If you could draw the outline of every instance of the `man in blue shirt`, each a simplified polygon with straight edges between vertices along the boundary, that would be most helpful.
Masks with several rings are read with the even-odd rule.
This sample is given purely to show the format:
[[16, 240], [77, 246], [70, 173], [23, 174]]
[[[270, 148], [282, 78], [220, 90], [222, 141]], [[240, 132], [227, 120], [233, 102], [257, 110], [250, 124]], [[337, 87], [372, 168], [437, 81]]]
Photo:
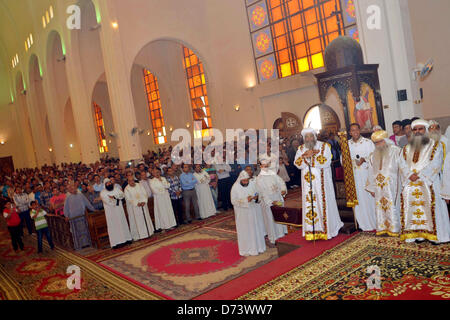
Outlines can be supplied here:
[[185, 217], [188, 223], [192, 222], [190, 211], [191, 202], [194, 208], [195, 214], [194, 219], [199, 220], [200, 219], [197, 194], [196, 193], [195, 186], [198, 182], [191, 171], [189, 164], [183, 164], [182, 168], [183, 172], [180, 176], [180, 180], [181, 184], [184, 203], [185, 209]]

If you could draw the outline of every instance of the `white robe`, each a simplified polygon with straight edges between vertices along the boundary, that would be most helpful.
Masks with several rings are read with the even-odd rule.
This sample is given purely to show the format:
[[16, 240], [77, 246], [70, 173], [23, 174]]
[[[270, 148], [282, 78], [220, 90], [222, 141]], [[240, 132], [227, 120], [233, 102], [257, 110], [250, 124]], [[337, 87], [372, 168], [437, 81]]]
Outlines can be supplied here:
[[444, 164], [443, 175], [441, 188], [441, 197], [447, 200], [450, 200], [450, 152], [449, 152], [446, 157]]
[[[125, 189], [125, 196], [127, 203], [127, 209], [131, 233], [133, 240], [138, 241], [136, 240], [144, 239], [149, 237], [154, 234], [154, 229], [152, 221], [149, 212], [147, 204], [148, 200], [148, 194], [144, 187], [140, 183], [136, 183], [136, 185], [132, 188], [129, 184]], [[146, 205], [142, 207], [137, 206], [140, 203], [145, 203]]]
[[391, 236], [399, 236], [400, 232], [400, 203], [401, 181], [399, 174], [399, 164], [401, 153], [401, 149], [394, 145], [388, 145], [388, 154], [382, 159], [381, 170], [380, 167], [380, 162], [374, 159], [374, 153], [369, 159], [369, 173], [366, 185], [366, 190], [375, 193], [377, 228], [377, 235], [382, 235], [387, 234]]
[[[439, 175], [442, 169], [443, 157], [443, 149], [441, 143], [431, 140], [427, 145], [423, 147], [418, 157], [414, 160], [414, 155], [409, 145], [404, 147], [400, 159], [400, 168], [403, 181], [403, 190], [401, 196], [401, 239], [409, 242], [425, 239], [439, 243], [450, 241], [450, 225], [447, 206], [441, 196], [441, 182]], [[418, 181], [413, 182], [408, 179], [415, 172], [419, 177]]]
[[176, 226], [176, 221], [170, 197], [168, 190], [170, 187], [170, 185], [164, 177], [161, 177], [161, 180], [154, 178], [150, 180], [150, 186], [153, 193], [154, 201], [155, 229], [169, 229]]
[[249, 186], [243, 187], [240, 182], [236, 182], [231, 189], [231, 202], [234, 207], [237, 234], [238, 240], [239, 254], [242, 256], [254, 256], [259, 254], [265, 252], [266, 248], [264, 234], [259, 225], [258, 220], [261, 216], [260, 205], [255, 203], [255, 201], [248, 203], [248, 196], [255, 196], [256, 192], [255, 185], [249, 183]]
[[[259, 202], [254, 204], [255, 209], [258, 211], [257, 218], [257, 224], [263, 235], [265, 236], [267, 235], [267, 231], [265, 225], [265, 220], [264, 215], [262, 209], [262, 200], [261, 202], [262, 197], [260, 195], [259, 198]], [[253, 188], [257, 193], [256, 181], [256, 177], [252, 177], [249, 181], [249, 187]]]
[[[349, 145], [350, 153], [353, 165], [353, 168], [358, 204], [354, 209], [357, 222], [360, 229], [364, 231], [371, 231], [375, 230], [377, 225], [376, 221], [375, 206], [375, 200], [365, 189], [366, 184], [369, 172], [369, 166], [368, 161], [375, 148], [374, 143], [370, 140], [362, 137], [355, 143], [352, 138], [349, 141]], [[367, 161], [360, 166], [356, 166], [356, 161], [359, 154], [359, 159], [363, 158]]]
[[[120, 187], [116, 186], [113, 191], [109, 191], [105, 189], [101, 190], [100, 196], [103, 202], [104, 209], [107, 223], [108, 233], [111, 247], [133, 240], [132, 239], [126, 218], [122, 203], [120, 200], [124, 198], [125, 196]], [[112, 199], [108, 196], [113, 196], [116, 198]], [[120, 199], [119, 202], [115, 199]]]
[[142, 180], [138, 182], [144, 187], [144, 188], [147, 193], [149, 199], [150, 198], [152, 197], [152, 192], [150, 186], [150, 180], [146, 179], [148, 180]]
[[273, 202], [278, 201], [284, 205], [284, 199], [280, 192], [287, 191], [286, 184], [279, 176], [274, 174], [273, 170], [269, 169], [268, 174], [261, 172], [256, 179], [256, 188], [261, 200], [262, 211], [266, 230], [269, 240], [274, 245], [275, 241], [287, 234], [287, 227], [281, 224], [275, 223], [271, 209]]
[[198, 200], [199, 212], [201, 218], [204, 219], [215, 215], [217, 211], [214, 202], [210, 188], [209, 184], [210, 180], [210, 175], [205, 171], [203, 170], [199, 173], [193, 172], [194, 176], [198, 182], [195, 186], [195, 188]]
[[[338, 235], [339, 231], [344, 225], [340, 218], [336, 200], [332, 177], [331, 166], [332, 156], [330, 144], [317, 141], [314, 150], [319, 150], [319, 153], [306, 161], [301, 157], [308, 150], [304, 145], [300, 146], [297, 152], [294, 163], [301, 170], [302, 178], [302, 202], [303, 206], [302, 211], [302, 232], [306, 240], [328, 240]], [[308, 162], [311, 167], [311, 178], [310, 176]], [[313, 196], [311, 198], [311, 187], [310, 182], [312, 182], [312, 192]]]

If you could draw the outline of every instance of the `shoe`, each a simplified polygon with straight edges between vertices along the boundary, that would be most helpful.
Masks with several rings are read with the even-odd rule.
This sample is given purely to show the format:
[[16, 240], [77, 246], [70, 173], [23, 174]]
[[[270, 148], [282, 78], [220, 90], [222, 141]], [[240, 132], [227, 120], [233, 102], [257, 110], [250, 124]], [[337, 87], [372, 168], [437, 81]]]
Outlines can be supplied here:
[[160, 229], [154, 231], [155, 233], [159, 233], [163, 231]]
[[126, 245], [131, 245], [133, 241], [130, 240], [126, 242]]
[[431, 241], [430, 242], [433, 246], [437, 246], [441, 244], [442, 243], [438, 243]]
[[415, 243], [420, 244], [426, 241], [427, 240], [417, 240], [416, 238]]

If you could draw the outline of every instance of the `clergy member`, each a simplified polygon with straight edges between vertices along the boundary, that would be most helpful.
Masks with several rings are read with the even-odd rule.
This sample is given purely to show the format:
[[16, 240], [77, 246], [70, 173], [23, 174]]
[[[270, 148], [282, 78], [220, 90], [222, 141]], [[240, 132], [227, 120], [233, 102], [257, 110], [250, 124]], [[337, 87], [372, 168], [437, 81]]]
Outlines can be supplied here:
[[151, 220], [147, 204], [148, 200], [148, 193], [141, 183], [137, 183], [132, 177], [128, 177], [128, 186], [125, 189], [125, 197], [127, 205], [127, 211], [131, 234], [134, 241], [147, 238], [153, 235], [154, 231], [152, 220]]
[[70, 223], [70, 229], [72, 234], [74, 245], [74, 250], [79, 250], [85, 247], [90, 247], [92, 244], [89, 229], [88, 223], [85, 214], [86, 208], [91, 211], [95, 211], [94, 207], [93, 207], [89, 201], [83, 194], [79, 193], [77, 189], [74, 184], [69, 184], [68, 187], [69, 194], [66, 198], [63, 211], [67, 221]]
[[285, 182], [270, 168], [271, 162], [271, 158], [263, 158], [260, 160], [261, 166], [261, 171], [256, 180], [256, 188], [262, 202], [261, 203], [265, 228], [270, 242], [274, 245], [276, 240], [287, 234], [287, 226], [275, 223], [271, 208], [273, 206], [284, 206], [284, 197], [287, 193], [287, 188]]
[[131, 243], [132, 239], [131, 235], [121, 200], [125, 197], [119, 185], [114, 185], [114, 181], [107, 178], [104, 181], [105, 188], [101, 191], [100, 196], [103, 202], [106, 219], [110, 245], [113, 249], [117, 249]]
[[358, 204], [354, 209], [356, 219], [360, 229], [364, 231], [372, 231], [376, 229], [375, 199], [365, 189], [369, 171], [369, 167], [368, 160], [375, 148], [373, 142], [368, 139], [361, 136], [360, 125], [355, 123], [350, 125], [350, 134], [352, 138], [349, 141], [349, 148], [352, 161]]
[[234, 207], [235, 218], [238, 242], [239, 252], [240, 256], [255, 256], [264, 252], [266, 249], [264, 234], [258, 224], [258, 220], [261, 212], [257, 203], [258, 199], [257, 191], [254, 184], [250, 184], [250, 177], [246, 171], [241, 171], [241, 172], [231, 191], [231, 201]]
[[419, 119], [412, 123], [413, 136], [408, 145], [403, 148], [400, 163], [400, 168], [403, 181], [403, 190], [401, 194], [401, 230], [400, 239], [409, 242], [415, 242], [420, 243], [427, 240], [433, 244], [437, 244], [450, 241], [450, 225], [447, 206], [441, 196], [441, 182], [439, 178], [443, 162], [443, 149], [441, 143], [430, 138], [428, 132], [429, 124], [426, 120]]
[[177, 225], [169, 193], [170, 183], [163, 177], [161, 177], [161, 173], [160, 169], [156, 168], [152, 171], [154, 178], [150, 180], [150, 185], [152, 193], [153, 193], [154, 201], [155, 227], [157, 231], [162, 230], [172, 229]]
[[200, 164], [196, 164], [194, 167], [194, 171], [193, 175], [198, 182], [195, 186], [195, 189], [197, 194], [199, 210], [200, 218], [205, 219], [215, 215], [217, 210], [216, 209], [210, 188], [209, 184], [211, 179], [208, 173], [204, 170], [202, 168]]
[[328, 240], [338, 235], [339, 231], [344, 225], [340, 218], [335, 195], [332, 177], [331, 167], [332, 159], [331, 146], [327, 143], [322, 142], [317, 140], [317, 135], [314, 129], [307, 128], [302, 131], [302, 135], [305, 142], [298, 150], [294, 162], [297, 168], [301, 170], [303, 215], [303, 235], [306, 240]]
[[377, 235], [399, 236], [400, 230], [400, 200], [401, 182], [399, 176], [399, 160], [401, 149], [395, 145], [392, 141], [388, 139], [388, 133], [383, 130], [372, 133], [371, 138], [375, 145], [375, 150], [369, 159], [369, 171], [366, 189], [375, 199], [376, 205], [375, 209], [377, 225]]
[[450, 202], [450, 152], [448, 152], [445, 160], [444, 165], [442, 183], [441, 195], [443, 199], [445, 199], [448, 205]]

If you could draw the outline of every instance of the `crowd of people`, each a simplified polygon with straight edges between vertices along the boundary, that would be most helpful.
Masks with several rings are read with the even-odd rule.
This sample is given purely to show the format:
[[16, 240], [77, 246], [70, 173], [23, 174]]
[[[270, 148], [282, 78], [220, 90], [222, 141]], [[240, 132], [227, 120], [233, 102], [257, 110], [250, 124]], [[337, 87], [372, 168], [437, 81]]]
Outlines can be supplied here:
[[[342, 178], [341, 152], [337, 137], [332, 132], [324, 131], [317, 133], [314, 129], [305, 128], [300, 135], [280, 140], [280, 157], [275, 161], [270, 156], [259, 158], [257, 166], [250, 164], [248, 142], [245, 149], [246, 159], [238, 162], [236, 152], [233, 164], [220, 163], [210, 164], [175, 164], [172, 160], [172, 147], [147, 153], [139, 163], [123, 166], [118, 159], [105, 158], [94, 164], [63, 164], [31, 169], [21, 169], [0, 178], [0, 192], [6, 203], [4, 211], [14, 250], [24, 249], [22, 238], [24, 228], [30, 235], [35, 228], [38, 236], [38, 252], [42, 252], [42, 239], [45, 234], [50, 247], [55, 248], [44, 216], [49, 215], [62, 216], [69, 222], [76, 250], [92, 245], [85, 212], [105, 211], [111, 248], [117, 248], [151, 236], [156, 232], [162, 232], [234, 209], [240, 255], [258, 255], [265, 250], [265, 236], [272, 244], [287, 233], [286, 226], [274, 222], [272, 206], [283, 206], [287, 190], [302, 187], [303, 235], [307, 240], [327, 240], [336, 236], [343, 225], [338, 212], [333, 181]], [[393, 122], [394, 135], [389, 138], [381, 128], [375, 128], [371, 139], [362, 137], [359, 125], [351, 124], [349, 145], [352, 161], [358, 202], [354, 211], [358, 227], [364, 231], [376, 230], [379, 235], [399, 236], [409, 242], [429, 240], [436, 244], [449, 241], [448, 211], [443, 199], [450, 199], [449, 157], [445, 157], [448, 143], [437, 122], [414, 119]], [[153, 197], [154, 224], [150, 216], [148, 202]]]
[[[64, 217], [70, 225], [75, 249], [81, 249], [92, 245], [85, 211], [94, 212], [104, 210], [107, 222], [110, 245], [114, 248], [119, 248], [132, 242], [152, 236], [156, 232], [164, 232], [196, 220], [201, 220], [232, 209], [231, 190], [241, 171], [249, 167], [257, 173], [261, 170], [259, 165], [251, 165], [248, 160], [241, 163], [208, 165], [204, 163], [195, 165], [184, 164], [178, 165], [172, 162], [172, 147], [145, 154], [143, 160], [133, 165], [122, 165], [118, 159], [105, 158], [98, 162], [90, 165], [78, 163], [56, 165], [30, 169], [20, 169], [0, 177], [0, 194], [6, 203], [4, 212], [15, 250], [23, 248], [22, 242], [23, 230], [32, 235], [34, 228], [38, 236], [38, 251], [42, 253], [42, 236], [46, 236], [50, 246], [54, 247], [48, 225], [41, 227], [46, 215]], [[299, 141], [291, 141], [285, 149], [281, 143], [281, 159], [277, 165], [283, 182], [287, 182], [290, 188], [298, 188], [299, 174], [292, 169], [293, 164], [292, 149], [298, 147]], [[147, 203], [153, 197], [154, 225], [150, 216]], [[33, 215], [33, 210], [40, 212], [38, 216]], [[126, 205], [127, 219], [125, 215], [124, 204]], [[247, 156], [249, 151], [247, 142], [246, 149]]]

